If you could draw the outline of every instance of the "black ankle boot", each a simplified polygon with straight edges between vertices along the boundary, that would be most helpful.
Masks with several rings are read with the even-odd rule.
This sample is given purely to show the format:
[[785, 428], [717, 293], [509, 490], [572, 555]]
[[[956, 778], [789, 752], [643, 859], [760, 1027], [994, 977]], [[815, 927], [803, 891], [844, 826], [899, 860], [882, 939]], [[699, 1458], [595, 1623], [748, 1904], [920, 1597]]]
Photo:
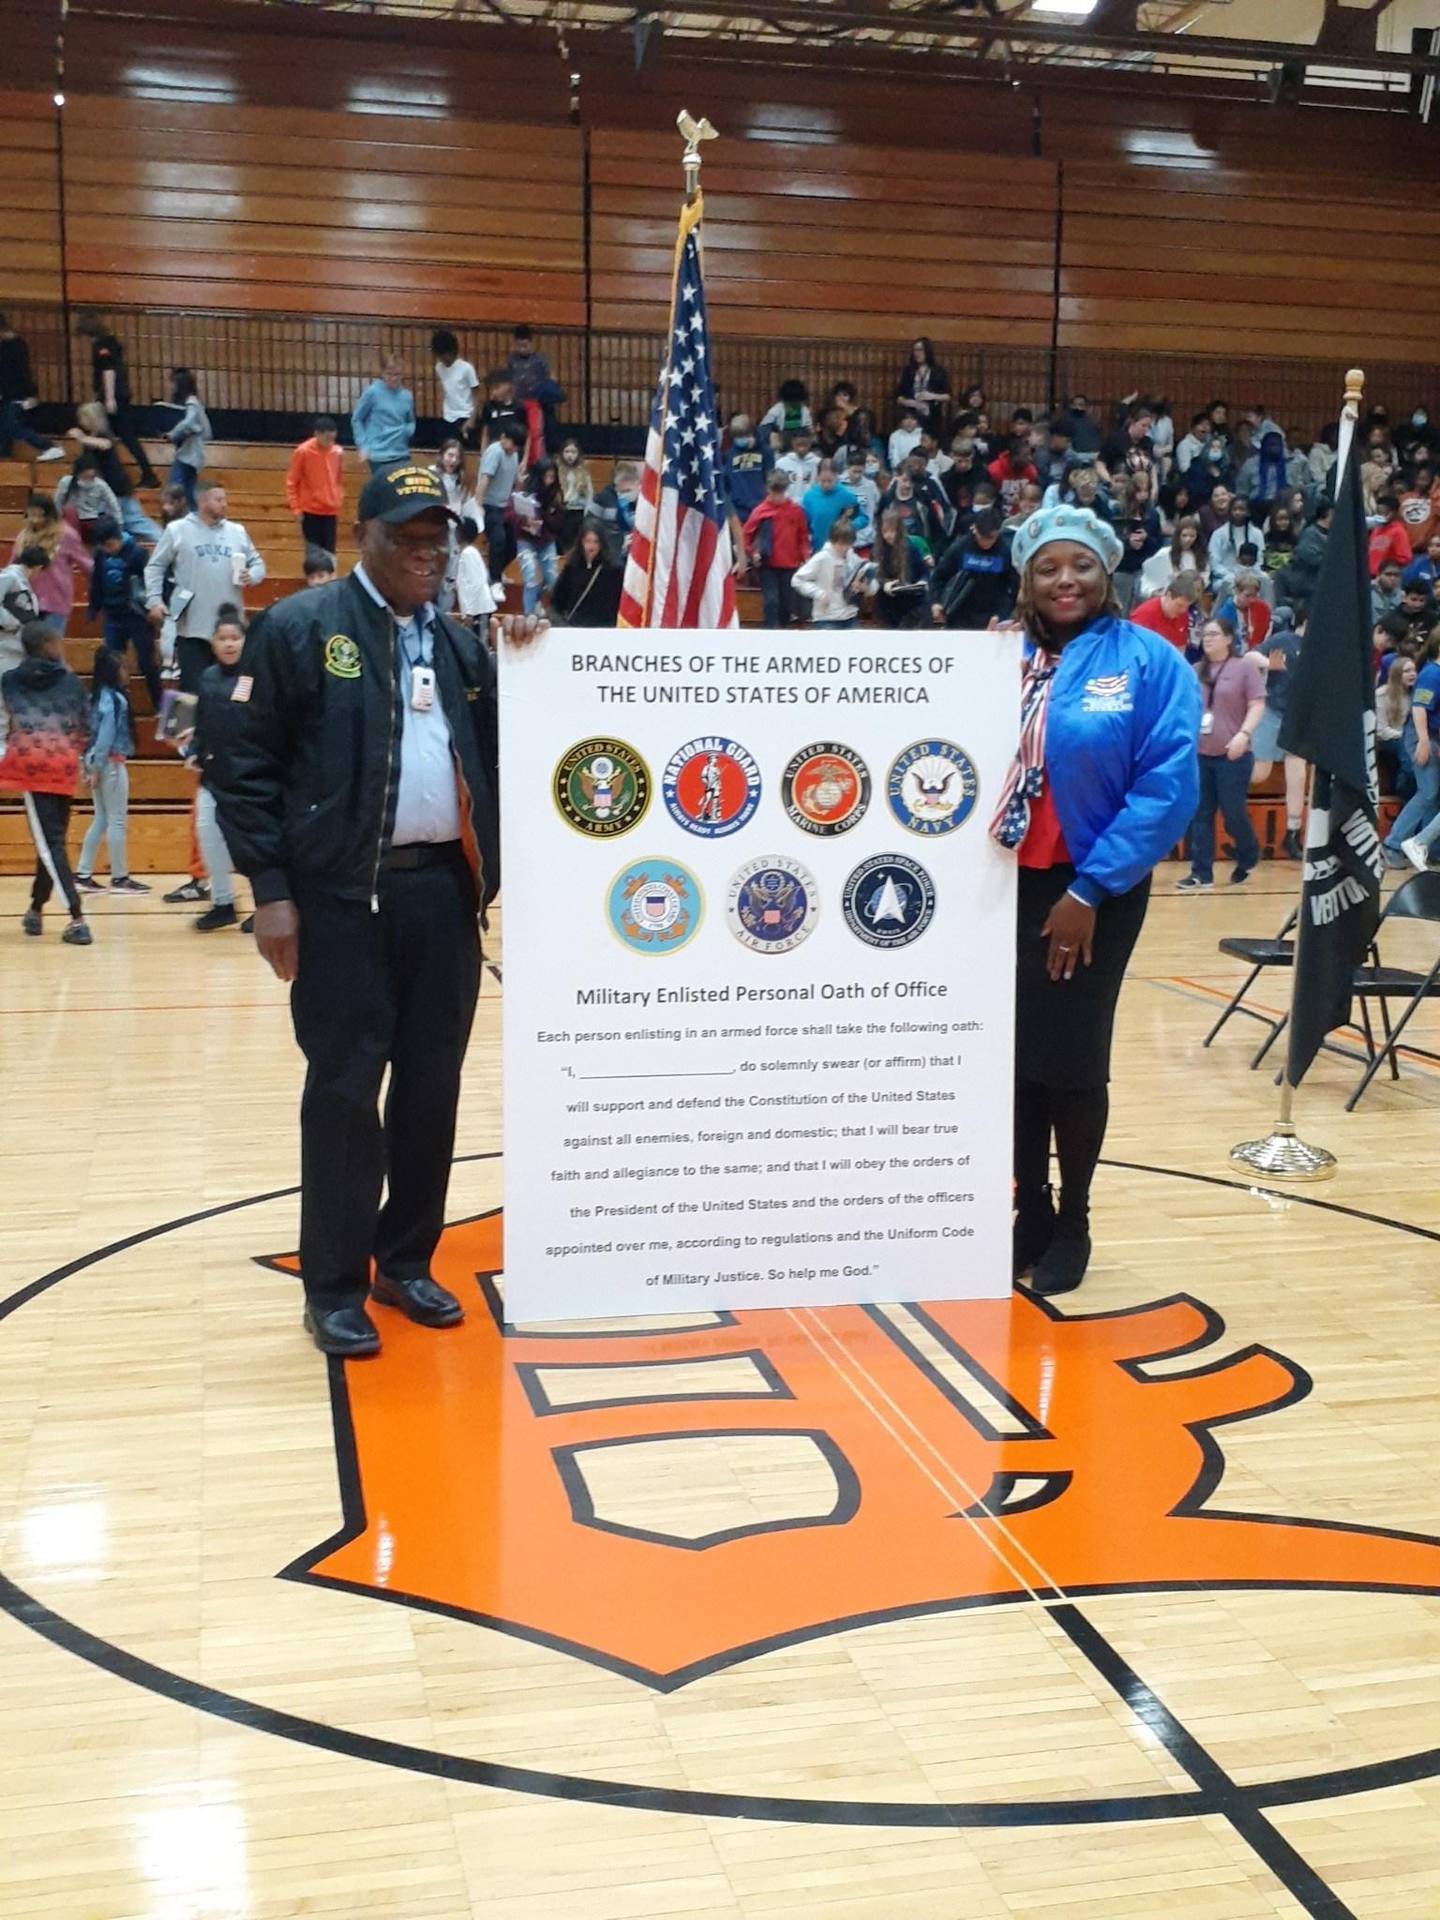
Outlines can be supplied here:
[[1054, 1228], [1047, 1248], [1036, 1264], [1029, 1285], [1034, 1294], [1048, 1297], [1067, 1293], [1079, 1287], [1085, 1277], [1092, 1250], [1087, 1209], [1066, 1209], [1062, 1198], [1062, 1205], [1055, 1217]]
[[1049, 1247], [1055, 1227], [1056, 1218], [1052, 1188], [1047, 1185], [1039, 1189], [1017, 1193], [1012, 1245], [1013, 1251], [1013, 1278], [1018, 1279], [1031, 1271]]

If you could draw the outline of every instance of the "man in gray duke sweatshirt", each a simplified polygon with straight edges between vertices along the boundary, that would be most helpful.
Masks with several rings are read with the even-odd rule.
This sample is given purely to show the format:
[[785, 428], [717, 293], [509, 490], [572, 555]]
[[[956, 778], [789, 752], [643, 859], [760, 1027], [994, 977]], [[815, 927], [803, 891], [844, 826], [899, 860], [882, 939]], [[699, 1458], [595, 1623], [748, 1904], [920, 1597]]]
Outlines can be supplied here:
[[196, 511], [168, 524], [155, 546], [144, 573], [148, 617], [159, 627], [167, 614], [163, 591], [167, 571], [173, 569], [174, 585], [169, 608], [176, 621], [177, 651], [181, 688], [188, 692], [198, 692], [201, 677], [212, 659], [210, 643], [219, 608], [227, 602], [239, 602], [243, 586], [259, 584], [266, 576], [266, 566], [243, 525], [228, 520], [224, 486], [217, 484], [201, 487]]

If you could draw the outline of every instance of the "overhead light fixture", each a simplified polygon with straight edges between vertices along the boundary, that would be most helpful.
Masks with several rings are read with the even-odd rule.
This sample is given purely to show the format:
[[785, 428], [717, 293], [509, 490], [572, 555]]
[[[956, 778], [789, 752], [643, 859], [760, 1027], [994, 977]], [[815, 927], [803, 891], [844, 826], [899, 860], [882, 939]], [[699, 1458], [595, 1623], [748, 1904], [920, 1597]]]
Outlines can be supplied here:
[[1032, 12], [1042, 14], [1083, 18], [1093, 13], [1098, 0], [1034, 0]]

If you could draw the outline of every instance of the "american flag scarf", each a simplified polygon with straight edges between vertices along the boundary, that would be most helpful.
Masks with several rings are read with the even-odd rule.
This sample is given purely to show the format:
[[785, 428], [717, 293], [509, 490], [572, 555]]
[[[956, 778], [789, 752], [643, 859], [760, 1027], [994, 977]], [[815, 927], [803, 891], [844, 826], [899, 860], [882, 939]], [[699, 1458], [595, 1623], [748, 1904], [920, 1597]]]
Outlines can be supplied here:
[[1022, 686], [1019, 744], [990, 828], [991, 835], [1005, 848], [1014, 849], [1022, 845], [1030, 826], [1032, 803], [1040, 797], [1044, 784], [1044, 762], [1049, 696], [1059, 659], [1036, 648], [1026, 666]]

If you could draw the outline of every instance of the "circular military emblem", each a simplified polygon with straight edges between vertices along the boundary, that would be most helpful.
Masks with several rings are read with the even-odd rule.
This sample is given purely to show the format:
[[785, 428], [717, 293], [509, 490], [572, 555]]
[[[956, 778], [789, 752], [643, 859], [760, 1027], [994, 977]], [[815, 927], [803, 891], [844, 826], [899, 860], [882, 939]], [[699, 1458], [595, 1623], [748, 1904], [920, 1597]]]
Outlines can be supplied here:
[[895, 948], [907, 946], [920, 937], [932, 920], [935, 906], [934, 885], [928, 873], [917, 862], [901, 854], [879, 854], [864, 861], [852, 871], [845, 884], [842, 899], [845, 921], [853, 934], [870, 947]]
[[586, 836], [601, 838], [619, 835], [637, 825], [645, 813], [650, 797], [650, 773], [636, 750], [621, 740], [597, 737], [574, 745], [557, 763], [552, 781], [556, 805], [568, 824]]
[[866, 764], [854, 750], [835, 741], [810, 744], [797, 752], [786, 766], [782, 779], [781, 800], [790, 819], [801, 830], [814, 835], [835, 836], [851, 830], [865, 814], [871, 796], [871, 778]]
[[334, 634], [326, 641], [323, 656], [325, 670], [334, 677], [349, 680], [361, 678], [362, 669], [360, 651], [353, 637], [342, 634]]
[[639, 858], [618, 872], [609, 889], [607, 911], [611, 929], [625, 946], [636, 952], [651, 955], [665, 955], [679, 950], [695, 936], [703, 915], [703, 897], [698, 880], [685, 866], [669, 858]]
[[783, 856], [765, 856], [748, 862], [732, 877], [727, 898], [727, 915], [732, 932], [742, 944], [756, 953], [785, 954], [803, 942], [813, 930], [819, 911], [818, 885], [813, 875], [800, 862]]
[[672, 819], [687, 831], [713, 840], [736, 832], [751, 819], [759, 803], [761, 788], [759, 766], [747, 750], [732, 740], [718, 736], [705, 736], [687, 742], [672, 755], [664, 771], [661, 787], [665, 805]]
[[963, 824], [973, 812], [978, 796], [978, 774], [971, 756], [952, 742], [939, 739], [925, 739], [908, 746], [890, 766], [886, 796], [896, 820], [909, 831], [928, 836], [947, 834]]

